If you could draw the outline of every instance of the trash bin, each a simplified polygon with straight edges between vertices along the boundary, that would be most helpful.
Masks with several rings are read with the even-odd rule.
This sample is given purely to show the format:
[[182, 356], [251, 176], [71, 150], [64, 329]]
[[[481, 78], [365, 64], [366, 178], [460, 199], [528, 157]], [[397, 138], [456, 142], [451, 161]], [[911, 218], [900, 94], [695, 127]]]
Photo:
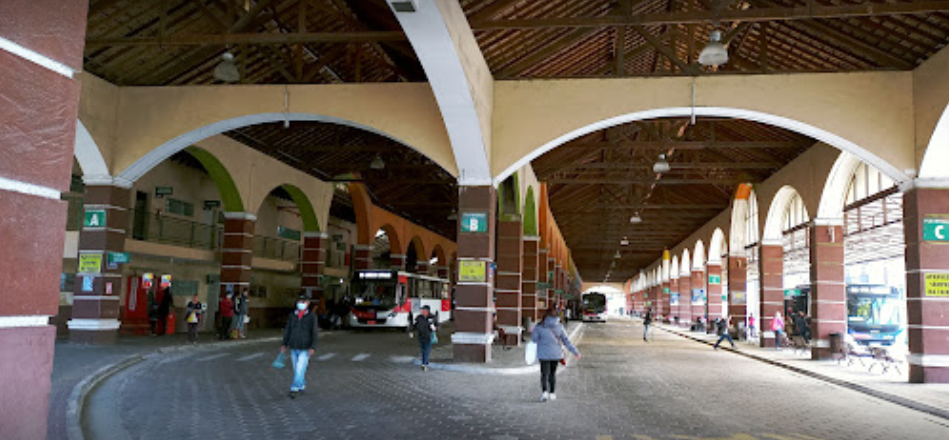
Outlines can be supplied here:
[[845, 341], [843, 333], [833, 333], [829, 334], [830, 342], [831, 353], [841, 353], [845, 352]]
[[176, 318], [175, 313], [169, 313], [167, 316], [165, 326], [165, 335], [171, 335], [175, 333], [176, 322]]

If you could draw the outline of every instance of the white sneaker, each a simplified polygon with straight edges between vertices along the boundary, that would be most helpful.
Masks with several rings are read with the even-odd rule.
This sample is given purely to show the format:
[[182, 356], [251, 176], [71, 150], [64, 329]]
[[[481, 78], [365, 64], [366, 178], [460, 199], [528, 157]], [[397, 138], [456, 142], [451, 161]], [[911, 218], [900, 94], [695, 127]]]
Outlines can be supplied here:
[[556, 395], [554, 393], [550, 393], [549, 398], [549, 400], [553, 401], [556, 400]]
[[543, 392], [541, 399], [541, 402], [545, 402], [549, 400], [549, 396], [550, 396], [548, 392]]

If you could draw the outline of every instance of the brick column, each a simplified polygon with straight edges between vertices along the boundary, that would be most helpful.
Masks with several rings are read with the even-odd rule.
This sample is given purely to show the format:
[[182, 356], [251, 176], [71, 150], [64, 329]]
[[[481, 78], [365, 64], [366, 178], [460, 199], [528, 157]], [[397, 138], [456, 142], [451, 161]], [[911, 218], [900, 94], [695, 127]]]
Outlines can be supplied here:
[[353, 268], [356, 270], [365, 270], [372, 269], [373, 265], [372, 258], [372, 245], [354, 245], [353, 248], [354, 255], [353, 262]]
[[304, 294], [309, 290], [311, 298], [318, 299], [323, 297], [323, 287], [320, 283], [320, 279], [324, 272], [326, 257], [326, 247], [328, 244], [328, 234], [321, 232], [306, 232], [304, 236], [303, 249], [300, 266], [301, 270], [301, 289]]
[[498, 222], [497, 241], [497, 277], [495, 281], [496, 306], [499, 327], [504, 330], [506, 337], [499, 343], [509, 346], [519, 346], [521, 331], [521, 316], [522, 300], [521, 296], [523, 261], [523, 225], [519, 216], [504, 215], [505, 218]]
[[670, 322], [676, 322], [676, 320], [679, 316], [678, 303], [679, 305], [678, 292], [678, 278], [671, 278], [669, 282], [669, 306]]
[[47, 420], [56, 328], [49, 325], [49, 317], [57, 314], [67, 211], [67, 204], [60, 200], [61, 193], [69, 188], [75, 142], [75, 130], [80, 86], [73, 74], [81, 69], [86, 26], [87, 1], [39, 2], [23, 0], [0, 1], [0, 36], [23, 51], [60, 64], [64, 68], [56, 70], [0, 48], [0, 174], [0, 241], [2, 248], [0, 255], [0, 406], [0, 439], [47, 439]]
[[530, 319], [532, 323], [539, 318], [539, 308], [537, 284], [539, 276], [539, 237], [533, 236], [524, 236], [522, 240], [523, 253], [522, 262], [522, 277], [521, 281], [522, 291], [521, 295], [522, 317], [526, 317]]
[[555, 284], [554, 288], [556, 297], [555, 305], [559, 308], [564, 307], [564, 294], [557, 291], [565, 291], [564, 274], [563, 269], [560, 264], [555, 263], [554, 270]]
[[221, 295], [225, 294], [230, 290], [236, 294], [250, 285], [256, 215], [245, 212], [225, 212], [224, 241], [222, 252], [222, 259], [220, 281]]
[[691, 302], [691, 314], [693, 319], [696, 319], [700, 317], [706, 317], [706, 306], [708, 297], [707, 284], [707, 279], [703, 270], [699, 270], [697, 271], [693, 269], [691, 273], [691, 286], [693, 291], [699, 289], [703, 290], [705, 293], [705, 301], [699, 302]]
[[740, 322], [747, 326], [746, 320], [747, 314], [746, 306], [747, 302], [746, 288], [747, 282], [747, 261], [746, 257], [740, 256], [728, 257], [728, 284], [729, 290], [728, 313], [732, 318], [733, 325], [737, 328]]
[[540, 316], [550, 306], [549, 299], [550, 288], [549, 290], [550, 281], [548, 272], [549, 262], [549, 249], [538, 247], [538, 283], [544, 283], [544, 285], [548, 287], [537, 289], [537, 299], [539, 314]]
[[[128, 188], [100, 185], [87, 185], [84, 200], [84, 221], [79, 240], [79, 267], [77, 271], [71, 320], [67, 324], [70, 330], [69, 337], [72, 342], [108, 344], [115, 342], [120, 324], [118, 320], [122, 273], [118, 266], [109, 269], [107, 262], [108, 252], [123, 252], [125, 247], [126, 229], [129, 223], [128, 212], [130, 193]], [[90, 265], [83, 264], [83, 258], [91, 258], [99, 261]]]
[[690, 326], [693, 319], [691, 308], [691, 276], [680, 276], [678, 282], [678, 286], [680, 294], [680, 299], [678, 311], [680, 318], [680, 322], [683, 326], [688, 327]]
[[[917, 187], [904, 192], [904, 231], [906, 247], [907, 297], [910, 383], [949, 383], [949, 305], [949, 297], [938, 295], [936, 284], [941, 283], [943, 294], [949, 281], [949, 242], [928, 240], [940, 240], [932, 226], [928, 234], [924, 235], [923, 221], [934, 222], [949, 212], [949, 189]], [[944, 227], [940, 232], [942, 237], [946, 237], [947, 232]], [[930, 288], [925, 287], [929, 278]]]
[[[491, 349], [493, 337], [493, 281], [490, 267], [494, 261], [495, 251], [495, 234], [496, 190], [491, 186], [461, 186], [459, 190], [459, 211], [458, 258], [459, 264], [484, 264], [485, 279], [472, 281], [459, 278], [456, 290], [455, 332], [452, 336], [454, 360], [458, 362], [489, 362], [491, 358]], [[486, 232], [461, 232], [460, 221], [463, 217], [463, 213], [487, 213]]]
[[395, 270], [404, 271], [406, 268], [406, 256], [403, 254], [390, 253], [390, 269]]
[[670, 321], [673, 314], [671, 308], [671, 292], [670, 283], [668, 280], [662, 282], [661, 286], [659, 286], [659, 297], [663, 313], [663, 314], [667, 316]]
[[[720, 263], [708, 263], [706, 267], [707, 271], [706, 279], [707, 291], [707, 296], [705, 308], [705, 315], [707, 323], [711, 323], [722, 316], [722, 286], [721, 282], [722, 268]], [[715, 327], [712, 325], [707, 325], [707, 334], [715, 333]], [[712, 284], [710, 279], [714, 276], [718, 276], [718, 283]]]
[[810, 263], [811, 293], [810, 305], [812, 341], [812, 360], [830, 359], [833, 354], [830, 348], [830, 333], [846, 334], [848, 328], [847, 319], [847, 304], [844, 266], [843, 225], [822, 225], [820, 219], [815, 219], [815, 225], [807, 232], [811, 234]]
[[771, 323], [777, 311], [784, 314], [783, 271], [783, 247], [781, 243], [766, 244], [762, 243], [760, 250], [760, 299], [759, 303], [760, 343], [760, 347], [774, 347], [774, 334], [771, 330]]

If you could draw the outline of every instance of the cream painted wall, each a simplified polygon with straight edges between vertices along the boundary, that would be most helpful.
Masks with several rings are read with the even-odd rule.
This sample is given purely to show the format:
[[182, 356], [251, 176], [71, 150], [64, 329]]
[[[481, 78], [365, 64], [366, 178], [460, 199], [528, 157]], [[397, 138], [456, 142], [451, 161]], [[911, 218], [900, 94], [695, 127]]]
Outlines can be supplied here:
[[[917, 165], [921, 163], [934, 134], [937, 124], [949, 105], [949, 48], [944, 48], [916, 69], [913, 73], [913, 92], [916, 136], [915, 141], [915, 157]], [[944, 150], [949, 150], [949, 145], [936, 146]]]
[[[153, 214], [160, 209], [163, 215], [191, 220], [207, 224], [215, 224], [217, 219], [209, 218], [208, 211], [203, 210], [204, 200], [221, 200], [216, 185], [209, 175], [193, 168], [169, 161], [165, 161], [147, 173], [132, 186], [128, 206], [134, 209], [135, 193], [139, 191], [145, 192], [149, 198], [149, 213]], [[191, 203], [194, 207], [194, 216], [186, 217], [167, 214], [166, 204], [168, 199], [174, 199]], [[173, 187], [173, 195], [162, 198], [155, 198], [155, 187]], [[130, 221], [134, 220], [131, 215]]]
[[255, 235], [270, 237], [277, 237], [279, 227], [289, 228], [300, 232], [302, 238], [303, 232], [303, 224], [295, 203], [272, 196], [267, 196], [256, 211], [257, 219], [255, 226]]

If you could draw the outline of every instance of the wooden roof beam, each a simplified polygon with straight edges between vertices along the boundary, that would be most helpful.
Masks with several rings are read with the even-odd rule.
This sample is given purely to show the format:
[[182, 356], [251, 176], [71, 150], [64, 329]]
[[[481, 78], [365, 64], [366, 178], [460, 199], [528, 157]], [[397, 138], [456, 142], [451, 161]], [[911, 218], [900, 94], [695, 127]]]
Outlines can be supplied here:
[[[777, 169], [782, 168], [786, 164], [778, 162], [728, 162], [704, 163], [700, 162], [692, 163], [678, 163], [674, 162], [670, 164], [673, 171], [686, 169], [693, 170], [732, 169]], [[643, 169], [652, 170], [653, 163], [646, 164], [637, 162], [612, 162], [608, 163], [601, 163], [579, 164], [557, 171], [564, 172], [575, 170], [610, 170]]]
[[[652, 184], [661, 185], [735, 185], [743, 183], [749, 183], [747, 179], [660, 179], [590, 179], [565, 178], [556, 178], [552, 179], [547, 179], [544, 183], [553, 184], [582, 184], [621, 185], [648, 185]], [[753, 181], [751, 183], [758, 183]]]
[[624, 142], [620, 143], [602, 142], [568, 143], [562, 147], [568, 149], [593, 148], [599, 149], [608, 148], [636, 148], [690, 150], [699, 150], [713, 148], [801, 148], [801, 142], [784, 141], [670, 141], [638, 141], [634, 142]]
[[277, 33], [243, 33], [221, 34], [189, 34], [169, 35], [162, 37], [93, 38], [87, 39], [85, 47], [90, 48], [106, 46], [113, 47], [140, 46], [222, 46], [242, 44], [271, 45], [305, 44], [312, 43], [355, 43], [374, 42], [407, 41], [405, 34], [398, 31], [359, 31], [357, 32], [299, 32]]

